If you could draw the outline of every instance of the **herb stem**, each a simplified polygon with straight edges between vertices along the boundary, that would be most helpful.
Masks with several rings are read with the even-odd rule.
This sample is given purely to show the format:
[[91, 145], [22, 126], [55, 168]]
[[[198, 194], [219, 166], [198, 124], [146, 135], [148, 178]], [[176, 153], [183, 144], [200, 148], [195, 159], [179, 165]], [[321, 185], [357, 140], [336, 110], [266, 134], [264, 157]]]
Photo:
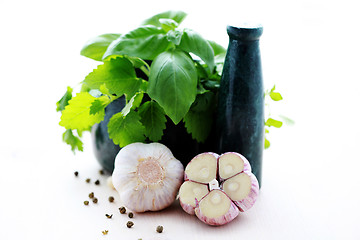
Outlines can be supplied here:
[[147, 66], [144, 65], [139, 68], [145, 73], [148, 78], [150, 73], [149, 70], [150, 68], [148, 64], [145, 65]]

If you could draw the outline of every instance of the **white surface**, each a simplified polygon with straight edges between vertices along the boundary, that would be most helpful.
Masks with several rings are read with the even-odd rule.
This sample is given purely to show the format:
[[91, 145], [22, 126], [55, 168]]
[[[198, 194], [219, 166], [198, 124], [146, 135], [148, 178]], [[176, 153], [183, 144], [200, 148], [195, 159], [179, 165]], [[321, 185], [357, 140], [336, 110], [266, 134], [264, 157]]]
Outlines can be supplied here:
[[[359, 116], [360, 77], [359, 70], [360, 43], [358, 9], [355, 1], [285, 1], [252, 1], [248, 3], [224, 1], [217, 2], [203, 1], [130, 1], [125, 3], [118, 1], [63, 1], [57, 2], [36, 0], [32, 1], [0, 1], [1, 36], [0, 41], [1, 98], [0, 191], [0, 239], [164, 239], [277, 239], [360, 239], [359, 227], [360, 217], [359, 177], [360, 161], [358, 150], [360, 141]], [[98, 64], [79, 55], [80, 48], [90, 37], [109, 32], [126, 32], [134, 28], [145, 18], [167, 9], [183, 9], [189, 14], [183, 25], [198, 31], [205, 37], [227, 46], [226, 24], [247, 21], [260, 22], [265, 27], [261, 42], [264, 82], [268, 89], [275, 83], [285, 99], [271, 110], [281, 113], [295, 120], [296, 125], [279, 130], [272, 129], [270, 137], [272, 147], [265, 152], [263, 185], [259, 199], [253, 208], [226, 226], [216, 228], [207, 226], [182, 211], [176, 201], [170, 209], [157, 213], [148, 213], [134, 216], [134, 229], [126, 229], [127, 217], [118, 213], [119, 201], [111, 204], [106, 200], [109, 195], [118, 196], [105, 185], [105, 177], [98, 175], [99, 166], [93, 156], [88, 134], [85, 138], [85, 152], [74, 156], [66, 145], [61, 142], [62, 129], [58, 126], [59, 114], [55, 112], [55, 104], [65, 91], [68, 85], [75, 87]], [[83, 202], [92, 190], [99, 199], [99, 205], [84, 206]], [[100, 186], [85, 183], [86, 177], [102, 180]], [[164, 233], [158, 234], [154, 230], [158, 224], [164, 225]], [[113, 219], [106, 219], [105, 213], [114, 214]], [[76, 169], [80, 174], [77, 179], [72, 175]], [[109, 234], [103, 237], [101, 232], [109, 229]]]

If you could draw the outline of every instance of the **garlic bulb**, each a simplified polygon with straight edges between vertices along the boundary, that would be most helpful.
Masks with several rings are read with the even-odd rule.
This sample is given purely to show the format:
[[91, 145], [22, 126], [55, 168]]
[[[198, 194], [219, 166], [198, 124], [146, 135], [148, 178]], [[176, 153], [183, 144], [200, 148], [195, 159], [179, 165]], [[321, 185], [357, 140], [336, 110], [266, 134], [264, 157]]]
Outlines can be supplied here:
[[152, 143], [148, 144], [140, 143], [132, 143], [121, 149], [115, 159], [115, 167], [112, 176], [112, 181], [115, 188], [117, 190], [124, 205], [133, 211], [137, 212], [156, 211], [166, 208], [173, 202], [183, 180], [184, 168], [180, 161], [175, 158], [171, 152], [165, 145], [158, 143]]

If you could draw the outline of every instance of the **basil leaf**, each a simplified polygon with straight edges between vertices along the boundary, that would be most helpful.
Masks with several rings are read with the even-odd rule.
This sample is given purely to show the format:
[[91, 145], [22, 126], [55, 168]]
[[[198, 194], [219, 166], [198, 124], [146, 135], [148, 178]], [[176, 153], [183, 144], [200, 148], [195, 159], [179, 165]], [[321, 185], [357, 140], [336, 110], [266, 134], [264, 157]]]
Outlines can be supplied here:
[[207, 40], [206, 40], [200, 35], [194, 31], [189, 29], [184, 29], [184, 30], [179, 47], [185, 51], [190, 52], [198, 56], [199, 57], [207, 64], [211, 71], [213, 70], [215, 65], [214, 60], [214, 52], [211, 46]]
[[107, 61], [100, 65], [95, 69], [88, 75], [86, 77], [84, 81], [90, 88], [100, 89], [101, 85], [105, 84], [106, 88], [111, 92], [109, 93], [115, 94], [118, 96], [125, 94], [129, 97], [131, 97], [138, 91], [142, 81], [136, 77], [136, 73], [132, 64], [127, 58], [123, 57], [116, 57], [118, 58], [113, 58]]
[[158, 57], [156, 57], [152, 64], [148, 84], [148, 93], [151, 98], [157, 101], [159, 105], [163, 108], [165, 112], [175, 124], [178, 124], [188, 111], [191, 105], [194, 101], [197, 93], [197, 72], [194, 63], [188, 55], [179, 50], [172, 50], [161, 53]]
[[146, 131], [146, 135], [149, 139], [150, 140], [155, 142], [160, 140], [163, 134], [163, 131], [166, 127], [165, 122], [166, 124], [166, 118], [163, 110], [159, 105], [159, 104], [153, 101], [149, 101], [145, 103], [139, 108], [139, 116], [140, 114], [142, 124], [145, 126]]
[[227, 50], [224, 47], [213, 41], [209, 41], [208, 39], [208, 41], [214, 52], [215, 57], [216, 56], [224, 54], [226, 54]]
[[184, 31], [180, 31], [175, 29], [176, 30], [171, 30], [167, 32], [166, 36], [168, 41], [169, 41], [175, 44], [175, 45], [179, 45], [180, 44], [183, 32]]
[[179, 11], [167, 11], [162, 13], [161, 13], [154, 16], [145, 20], [142, 24], [143, 25], [152, 25], [157, 27], [161, 27], [160, 19], [171, 19], [178, 23], [179, 24], [183, 21], [187, 14], [185, 12]]
[[161, 24], [162, 29], [166, 32], [171, 31], [169, 30], [173, 30], [178, 27], [178, 23], [175, 21], [171, 19], [159, 19], [159, 21]]
[[126, 55], [140, 58], [146, 60], [152, 60], [159, 54], [164, 51], [168, 48], [170, 44], [166, 37], [166, 33], [163, 29], [152, 26], [142, 26], [122, 36], [116, 40], [112, 42], [104, 54], [103, 59], [113, 55]]
[[109, 136], [113, 141], [116, 144], [120, 145], [121, 148], [131, 143], [138, 142], [143, 142], [145, 139], [145, 130], [144, 126], [140, 123], [140, 118], [137, 112], [131, 111], [124, 117], [121, 112], [113, 115], [110, 120], [108, 124], [108, 130]]
[[91, 39], [87, 42], [85, 44], [81, 50], [80, 53], [81, 55], [101, 62], [103, 55], [110, 44], [115, 40], [120, 37], [120, 34], [103, 34]]

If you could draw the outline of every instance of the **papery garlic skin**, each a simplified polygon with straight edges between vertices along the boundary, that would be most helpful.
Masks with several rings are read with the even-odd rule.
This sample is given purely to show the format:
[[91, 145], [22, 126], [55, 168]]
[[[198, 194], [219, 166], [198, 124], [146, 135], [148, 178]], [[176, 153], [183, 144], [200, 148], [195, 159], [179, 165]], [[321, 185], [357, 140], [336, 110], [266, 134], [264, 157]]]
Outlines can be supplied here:
[[115, 188], [118, 192], [121, 200], [125, 206], [135, 212], [156, 211], [161, 210], [169, 206], [175, 199], [176, 195], [183, 180], [184, 168], [180, 161], [175, 158], [171, 152], [165, 145], [158, 143], [152, 143], [148, 144], [140, 143], [132, 143], [121, 149], [116, 157], [114, 165], [115, 167], [112, 176], [112, 181]]

